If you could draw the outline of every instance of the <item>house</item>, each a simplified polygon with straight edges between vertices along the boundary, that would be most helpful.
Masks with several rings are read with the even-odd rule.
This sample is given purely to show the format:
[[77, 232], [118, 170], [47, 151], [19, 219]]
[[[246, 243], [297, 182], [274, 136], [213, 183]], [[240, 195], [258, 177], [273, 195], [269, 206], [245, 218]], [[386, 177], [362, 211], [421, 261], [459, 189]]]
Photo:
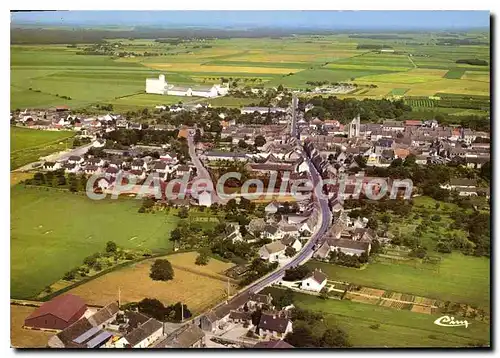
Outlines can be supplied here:
[[195, 324], [186, 324], [177, 329], [155, 344], [150, 348], [205, 348], [205, 333]]
[[327, 276], [320, 270], [322, 269], [316, 269], [310, 273], [302, 282], [300, 288], [303, 290], [318, 292], [320, 292], [325, 286], [327, 282]]
[[464, 188], [476, 188], [477, 184], [477, 181], [472, 179], [458, 178], [452, 178], [449, 184], [441, 185], [442, 190], [443, 189], [454, 190]]
[[181, 177], [185, 175], [186, 174], [190, 174], [191, 169], [190, 168], [188, 165], [178, 165], [176, 169], [176, 175], [177, 177]]
[[79, 297], [71, 294], [65, 294], [56, 297], [48, 302], [44, 303], [29, 315], [24, 322], [24, 326], [41, 329], [46, 329], [63, 330], [82, 317], [87, 309], [86, 303]]
[[79, 171], [80, 167], [79, 165], [74, 163], [68, 163], [70, 162], [66, 163], [63, 166], [65, 173], [76, 173]]
[[276, 349], [290, 349], [295, 347], [286, 342], [282, 340], [270, 340], [268, 341], [260, 342], [254, 345], [253, 348]]
[[106, 142], [104, 139], [98, 139], [96, 140], [92, 143], [92, 146], [96, 148], [101, 148], [105, 146]]
[[109, 166], [105, 171], [106, 178], [107, 177], [116, 177], [120, 170], [120, 169], [117, 168], [113, 166]]
[[226, 303], [210, 311], [197, 319], [195, 322], [204, 331], [211, 332], [215, 332], [219, 329], [225, 326], [226, 323], [232, 310], [236, 310], [244, 305], [248, 301], [249, 297], [249, 293], [244, 293], [236, 296]]
[[268, 239], [275, 240], [281, 238], [281, 233], [279, 229], [276, 225], [272, 225], [268, 224], [269, 225], [266, 225], [261, 233], [261, 236]]
[[83, 163], [84, 159], [80, 156], [70, 156], [68, 159], [68, 163], [73, 164], [79, 164]]
[[149, 320], [142, 324], [120, 339], [115, 344], [115, 348], [147, 348], [161, 338], [163, 334], [163, 323], [151, 317]]
[[251, 323], [252, 315], [250, 311], [234, 310], [232, 312], [231, 310], [229, 317], [229, 321], [236, 323], [246, 324], [250, 325]]
[[62, 166], [60, 162], [46, 162], [43, 164], [43, 168], [50, 171], [54, 171], [60, 169]]
[[99, 171], [100, 171], [100, 168], [96, 166], [92, 165], [86, 165], [83, 169], [84, 173], [90, 175], [94, 174]]
[[273, 201], [272, 200], [265, 208], [265, 213], [268, 214], [274, 214], [278, 211], [279, 205], [277, 202]]
[[290, 235], [286, 235], [281, 239], [281, 243], [286, 246], [289, 247], [291, 247], [297, 251], [297, 252], [301, 250], [303, 245], [302, 244], [298, 238]]
[[215, 151], [211, 151], [205, 153], [200, 156], [200, 159], [204, 160], [213, 161], [221, 160], [234, 161], [248, 161], [248, 157], [245, 153], [229, 152]]
[[272, 301], [273, 299], [270, 293], [266, 295], [264, 294], [250, 293], [247, 303], [248, 308], [252, 310], [259, 308], [259, 309], [270, 308], [272, 305]]
[[278, 236], [281, 237], [285, 237], [283, 236], [287, 235], [295, 237], [299, 237], [300, 235], [300, 233], [298, 228], [296, 225], [282, 224], [281, 226], [280, 224]]
[[[147, 166], [143, 159], [136, 159], [132, 161], [131, 165], [131, 169], [134, 170], [140, 171], [148, 169], [147, 168]], [[111, 166], [111, 163], [110, 164]]]
[[369, 253], [371, 249], [371, 243], [364, 241], [356, 241], [348, 239], [334, 239], [332, 240], [327, 240], [331, 250], [339, 250], [343, 253], [349, 255], [355, 255], [359, 256], [364, 253]]
[[267, 338], [280, 338], [285, 337], [287, 333], [292, 332], [292, 322], [287, 318], [276, 315], [277, 314], [262, 313], [258, 326], [258, 331], [260, 336]]
[[270, 262], [276, 262], [286, 257], [285, 254], [286, 246], [277, 240], [276, 242], [271, 243], [263, 246], [259, 249], [259, 254], [260, 258], [264, 260], [268, 260]]
[[198, 205], [201, 206], [210, 207], [212, 203], [212, 197], [211, 193], [207, 191], [204, 191], [198, 194]]
[[86, 160], [87, 165], [97, 166], [98, 167], [102, 167], [104, 164], [104, 160], [101, 158], [97, 158], [97, 157], [95, 158], [90, 158]]

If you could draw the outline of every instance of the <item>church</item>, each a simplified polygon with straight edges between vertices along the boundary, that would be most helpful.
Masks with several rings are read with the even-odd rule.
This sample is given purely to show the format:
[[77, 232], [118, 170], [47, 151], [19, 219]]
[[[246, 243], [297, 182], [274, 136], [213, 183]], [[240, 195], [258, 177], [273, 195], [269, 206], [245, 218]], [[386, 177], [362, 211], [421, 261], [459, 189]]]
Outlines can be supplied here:
[[222, 85], [202, 86], [185, 87], [181, 86], [169, 85], [165, 79], [165, 77], [162, 73], [158, 78], [146, 78], [146, 93], [153, 94], [180, 96], [193, 96], [211, 98], [227, 95], [229, 88], [229, 84]]

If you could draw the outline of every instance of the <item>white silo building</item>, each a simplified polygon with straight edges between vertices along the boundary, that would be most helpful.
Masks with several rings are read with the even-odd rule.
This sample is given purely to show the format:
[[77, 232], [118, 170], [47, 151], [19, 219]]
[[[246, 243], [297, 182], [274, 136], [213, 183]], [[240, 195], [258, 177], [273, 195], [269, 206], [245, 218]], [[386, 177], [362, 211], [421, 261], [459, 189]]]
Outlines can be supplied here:
[[160, 75], [159, 75], [158, 79], [154, 78], [147, 78], [146, 81], [146, 93], [157, 94], [165, 95], [166, 94], [168, 90], [167, 83], [163, 74], [162, 74]]

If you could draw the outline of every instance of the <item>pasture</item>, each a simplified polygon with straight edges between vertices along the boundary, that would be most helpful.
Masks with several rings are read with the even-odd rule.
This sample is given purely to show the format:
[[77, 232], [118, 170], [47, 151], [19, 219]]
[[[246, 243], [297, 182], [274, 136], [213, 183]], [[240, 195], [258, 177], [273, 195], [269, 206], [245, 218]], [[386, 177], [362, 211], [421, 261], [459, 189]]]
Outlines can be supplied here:
[[[230, 263], [225, 263], [211, 258], [207, 266], [198, 266], [194, 264], [197, 253], [182, 253], [163, 257], [169, 260], [174, 268], [174, 279], [165, 282], [152, 280], [149, 276], [150, 268], [155, 259], [146, 260], [112, 272], [92, 280], [69, 291], [71, 293], [80, 296], [88, 303], [98, 305], [104, 305], [117, 299], [118, 290], [120, 290], [122, 303], [137, 302], [146, 297], [159, 299], [166, 305], [173, 304], [180, 301], [186, 304], [193, 314], [200, 313], [222, 301], [227, 295], [227, 278], [221, 273], [234, 265]], [[232, 294], [234, 294], [235, 287], [231, 286]]]
[[[335, 324], [348, 334], [350, 343], [355, 347], [399, 347], [403, 348], [418, 347], [466, 347], [470, 344], [480, 345], [489, 345], [490, 339], [490, 328], [488, 324], [474, 321], [467, 328], [463, 327], [449, 328], [439, 326], [432, 323], [441, 315], [424, 314], [403, 310], [396, 310], [388, 307], [378, 306], [344, 300], [338, 300], [330, 299], [324, 300], [314, 296], [293, 292], [293, 305], [321, 313], [328, 323]], [[274, 296], [282, 294], [286, 291], [276, 288], [266, 288], [263, 293], [269, 292]]]
[[349, 282], [360, 285], [437, 299], [444, 301], [450, 301], [469, 304], [481, 308], [488, 309], [490, 305], [490, 261], [485, 258], [466, 256], [458, 253], [454, 253], [443, 257], [438, 270], [425, 269], [419, 266], [415, 267], [403, 263], [399, 264], [395, 263], [379, 262], [370, 263], [366, 268], [362, 269], [349, 268], [316, 261], [311, 261], [306, 264], [311, 268], [320, 268], [327, 274], [329, 279]]
[[11, 170], [22, 166], [29, 163], [37, 161], [39, 157], [48, 155], [55, 152], [71, 148], [72, 142], [72, 138], [76, 133], [69, 131], [46, 131], [31, 129], [16, 127], [10, 127], [11, 149]]
[[47, 286], [58, 280], [69, 270], [80, 265], [85, 257], [104, 250], [107, 241], [114, 241], [121, 247], [140, 250], [148, 249], [154, 252], [169, 252], [172, 246], [168, 235], [176, 226], [179, 217], [169, 214], [141, 214], [137, 212], [141, 203], [133, 199], [108, 200], [94, 201], [82, 195], [48, 189], [34, 188], [26, 188], [21, 185], [11, 187], [11, 298], [27, 298], [34, 297]]

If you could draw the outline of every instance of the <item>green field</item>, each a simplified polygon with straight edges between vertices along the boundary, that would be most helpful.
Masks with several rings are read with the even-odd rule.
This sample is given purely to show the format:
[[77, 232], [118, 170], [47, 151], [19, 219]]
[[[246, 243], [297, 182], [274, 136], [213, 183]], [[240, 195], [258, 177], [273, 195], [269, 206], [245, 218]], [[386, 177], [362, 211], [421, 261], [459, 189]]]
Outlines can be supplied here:
[[306, 264], [312, 268], [320, 268], [327, 274], [329, 279], [346, 281], [355, 284], [438, 299], [445, 301], [450, 301], [469, 304], [477, 307], [490, 308], [490, 261], [485, 258], [466, 256], [458, 253], [454, 253], [444, 257], [436, 271], [403, 264], [392, 264], [379, 262], [371, 263], [364, 269], [349, 268], [316, 261], [311, 261]]
[[64, 150], [72, 145], [72, 141], [71, 139], [76, 133], [69, 131], [46, 131], [15, 127], [10, 127], [11, 153], [11, 170], [38, 160], [40, 156], [45, 156], [58, 151]]
[[[360, 84], [375, 84], [379, 87], [348, 96], [363, 98], [380, 98], [392, 95], [392, 90], [407, 89], [406, 96], [427, 96], [439, 92], [479, 95], [489, 95], [489, 66], [474, 66], [455, 63], [458, 59], [477, 58], [489, 61], [489, 45], [473, 46], [445, 46], [433, 44], [438, 33], [411, 33], [413, 40], [402, 41], [396, 37], [383, 40], [366, 38], [352, 38], [345, 34], [317, 36], [300, 36], [275, 39], [269, 38], [238, 38], [205, 40], [202, 47], [197, 41], [172, 45], [145, 39], [132, 41], [126, 39], [106, 40], [121, 42], [119, 51], [133, 51], [140, 54], [147, 52], [159, 54], [124, 58], [107, 55], [76, 55], [88, 45], [78, 45], [78, 49], [68, 48], [64, 45], [11, 45], [11, 108], [44, 107], [65, 104], [73, 108], [87, 107], [95, 103], [115, 103], [118, 109], [123, 111], [141, 106], [151, 106], [155, 102], [132, 96], [144, 93], [145, 79], [164, 72], [169, 83], [183, 85], [220, 83], [222, 77], [243, 80], [241, 86], [257, 84], [270, 87], [281, 84], [291, 88], [312, 88], [311, 81], [347, 82], [354, 81]], [[368, 49], [357, 49], [357, 45], [381, 45], [393, 47], [396, 53], [381, 53]], [[61, 99], [60, 96], [70, 96], [71, 100]], [[480, 35], [468, 34], [464, 37]]]
[[[433, 323], [441, 315], [430, 315], [343, 300], [342, 301], [330, 299], [326, 300], [310, 295], [298, 293], [293, 293], [294, 303], [298, 307], [322, 313], [326, 322], [318, 323], [318, 327], [327, 322], [336, 325], [345, 331], [348, 335], [350, 343], [355, 347], [400, 347], [404, 348], [417, 347], [465, 347], [471, 344], [488, 344], [490, 340], [490, 330], [488, 324], [474, 321], [467, 328], [461, 327], [450, 328], [438, 326]], [[283, 294], [284, 290], [273, 288], [266, 288], [263, 292], [270, 292], [274, 295]], [[371, 328], [378, 323], [378, 328]]]
[[21, 185], [11, 187], [11, 298], [26, 298], [33, 297], [47, 286], [61, 278], [65, 272], [81, 264], [85, 257], [99, 251], [103, 251], [107, 241], [114, 241], [121, 247], [133, 249], [147, 249], [168, 252], [171, 248], [169, 233], [176, 225], [178, 218], [171, 214], [139, 214], [140, 201], [131, 199], [92, 201], [85, 196], [52, 190], [25, 188]]

